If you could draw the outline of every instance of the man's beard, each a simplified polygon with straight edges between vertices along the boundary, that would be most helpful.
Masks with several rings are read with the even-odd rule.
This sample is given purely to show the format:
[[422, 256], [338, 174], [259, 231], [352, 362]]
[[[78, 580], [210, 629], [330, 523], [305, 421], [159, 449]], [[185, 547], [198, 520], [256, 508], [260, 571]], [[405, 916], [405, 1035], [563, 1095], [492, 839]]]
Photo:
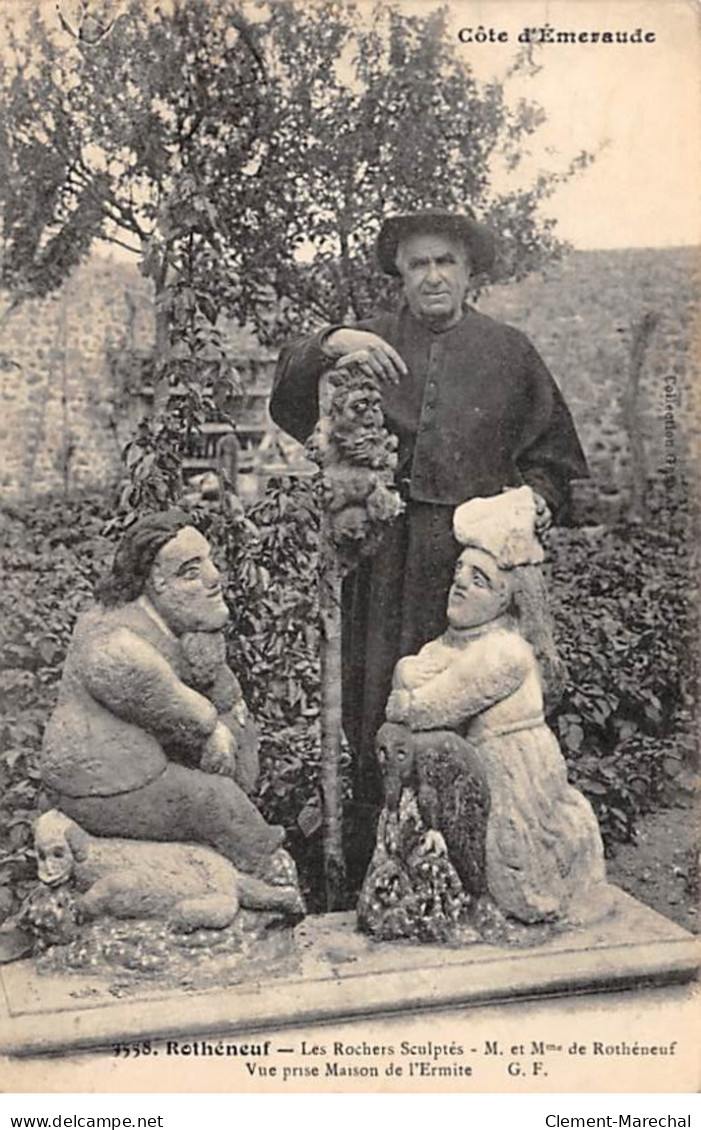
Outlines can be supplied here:
[[194, 598], [191, 594], [184, 598], [160, 594], [153, 602], [156, 609], [177, 636], [190, 632], [220, 632], [229, 620], [229, 612], [221, 594], [211, 596], [201, 595]]
[[205, 689], [213, 683], [219, 671], [226, 663], [226, 648], [224, 634], [220, 631], [185, 632], [180, 638], [180, 647], [188, 667], [188, 682], [197, 689]]

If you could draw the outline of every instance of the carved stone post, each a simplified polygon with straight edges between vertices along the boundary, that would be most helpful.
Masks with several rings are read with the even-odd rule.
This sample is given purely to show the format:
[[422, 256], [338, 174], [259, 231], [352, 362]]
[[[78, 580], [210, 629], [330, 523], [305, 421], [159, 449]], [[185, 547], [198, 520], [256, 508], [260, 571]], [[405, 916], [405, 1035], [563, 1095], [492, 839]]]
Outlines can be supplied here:
[[323, 842], [327, 909], [332, 910], [342, 907], [346, 888], [346, 868], [343, 850], [343, 805], [341, 772], [342, 702], [341, 640], [342, 632], [341, 596], [343, 579], [363, 557], [375, 551], [385, 526], [399, 514], [403, 506], [392, 486], [397, 440], [384, 429], [380, 393], [373, 381], [351, 366], [338, 367], [322, 379], [320, 390], [320, 421], [308, 445], [309, 455], [321, 468], [321, 553], [320, 582], [321, 652], [321, 785], [323, 813]]

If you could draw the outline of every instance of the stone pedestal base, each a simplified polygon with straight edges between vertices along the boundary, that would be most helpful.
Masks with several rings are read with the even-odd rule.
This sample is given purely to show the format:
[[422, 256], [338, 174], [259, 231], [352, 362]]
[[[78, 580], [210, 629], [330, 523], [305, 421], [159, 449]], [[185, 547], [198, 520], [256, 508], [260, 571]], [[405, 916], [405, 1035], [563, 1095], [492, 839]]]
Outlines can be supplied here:
[[405, 943], [378, 943], [359, 933], [352, 914], [334, 914], [308, 918], [296, 929], [296, 953], [292, 962], [261, 971], [260, 963], [250, 979], [231, 987], [192, 991], [147, 981], [119, 1000], [109, 982], [84, 973], [59, 977], [39, 975], [30, 960], [1, 967], [0, 1029], [3, 1051], [16, 1055], [68, 1052], [78, 1049], [107, 1048], [118, 1042], [204, 1036], [250, 1037], [255, 1032], [381, 1016], [455, 1009], [528, 998], [593, 993], [689, 981], [699, 968], [699, 944], [693, 936], [620, 891], [614, 914], [596, 925], [569, 931], [530, 948], [512, 950], [476, 943], [459, 948]]

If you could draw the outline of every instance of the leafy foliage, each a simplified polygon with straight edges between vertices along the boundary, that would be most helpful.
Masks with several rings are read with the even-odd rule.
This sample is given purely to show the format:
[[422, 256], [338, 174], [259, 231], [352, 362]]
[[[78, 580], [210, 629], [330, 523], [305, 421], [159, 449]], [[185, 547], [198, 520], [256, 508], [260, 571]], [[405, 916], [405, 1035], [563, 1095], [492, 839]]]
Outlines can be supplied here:
[[553, 540], [552, 601], [560, 652], [568, 667], [569, 680], [555, 720], [572, 781], [592, 799], [607, 843], [632, 838], [638, 816], [663, 801], [680, 769], [695, 763], [694, 702], [698, 677], [698, 611], [692, 584], [693, 563], [689, 560], [692, 537], [690, 516], [680, 510], [667, 529], [655, 523], [659, 510], [650, 525], [627, 524], [608, 529], [558, 531]]
[[232, 616], [227, 631], [230, 663], [239, 676], [246, 700], [261, 725], [264, 772], [259, 795], [267, 817], [293, 828], [303, 807], [315, 801], [320, 757], [318, 723], [320, 706], [318, 566], [319, 562], [319, 517], [314, 486], [310, 481], [282, 479], [270, 484], [265, 497], [249, 511], [248, 516], [232, 524], [223, 514], [202, 514], [202, 526], [217, 547], [227, 574], [226, 593]]
[[523, 99], [512, 108], [501, 83], [479, 85], [450, 33], [443, 10], [419, 17], [382, 1], [361, 10], [348, 0], [334, 0], [320, 7], [291, 0], [253, 10], [233, 0], [176, 0], [167, 7], [129, 0], [104, 36], [78, 36], [37, 9], [22, 32], [9, 20], [4, 31], [8, 49], [0, 64], [3, 85], [0, 142], [3, 253], [1, 279], [17, 301], [54, 290], [100, 237], [132, 249], [160, 295], [170, 280], [190, 274], [188, 302], [213, 323], [222, 308], [239, 323], [253, 323], [262, 339], [272, 339], [312, 318], [360, 317], [387, 289], [372, 267], [372, 247], [382, 213], [418, 206], [471, 207], [501, 236], [500, 278], [523, 274], [558, 250], [551, 223], [540, 218], [538, 209], [555, 185], [588, 163], [587, 155], [576, 155], [569, 168], [540, 175], [529, 188], [495, 193], [490, 187], [494, 163], [513, 170], [545, 115]]
[[419, 18], [398, 6], [380, 3], [362, 13], [344, 0], [334, 0], [322, 9], [293, 3], [275, 4], [262, 38], [270, 64], [269, 78], [274, 97], [269, 108], [268, 143], [261, 150], [259, 177], [264, 185], [277, 186], [266, 205], [268, 220], [265, 250], [272, 289], [278, 301], [266, 324], [257, 323], [260, 335], [271, 339], [319, 320], [333, 322], [362, 317], [388, 299], [394, 286], [373, 269], [373, 246], [383, 214], [423, 207], [472, 208], [499, 234], [500, 251], [496, 277], [505, 278], [528, 272], [559, 251], [550, 223], [539, 216], [539, 208], [558, 179], [558, 174], [545, 174], [526, 190], [496, 193], [491, 186], [494, 164], [515, 167], [544, 116], [540, 109], [522, 100], [512, 109], [502, 84], [479, 84], [457, 49], [443, 10]]
[[177, 0], [167, 11], [136, 0], [130, 1], [108, 34], [95, 44], [73, 37], [35, 10], [27, 30], [21, 33], [9, 20], [5, 27], [8, 51], [2, 62], [4, 128], [1, 152], [8, 179], [3, 182], [4, 284], [21, 296], [43, 293], [60, 283], [73, 264], [52, 251], [52, 242], [67, 225], [74, 229], [76, 209], [93, 209], [76, 228], [81, 234], [79, 256], [98, 235], [131, 246], [162, 282], [170, 253], [178, 248], [171, 231], [174, 214], [179, 230], [184, 224], [182, 182], [194, 176], [207, 181], [210, 194], [201, 203], [196, 231], [211, 239], [216, 194], [225, 184], [230, 192], [237, 173], [250, 158], [256, 135], [263, 68], [251, 31], [239, 11], [223, 1]]
[[89, 604], [94, 583], [101, 574], [114, 547], [101, 534], [107, 516], [103, 500], [93, 495], [58, 504], [38, 503], [7, 511], [2, 517], [0, 544], [0, 569], [4, 575], [0, 640], [0, 693], [4, 715], [0, 730], [0, 918], [16, 906], [16, 894], [24, 891], [23, 883], [34, 876], [32, 823], [36, 815], [39, 786], [37, 756], [46, 719], [53, 709], [65, 654], [76, 617]]
[[156, 333], [152, 378], [156, 390], [155, 413], [126, 448], [125, 459], [131, 480], [120, 502], [127, 513], [170, 505], [181, 492], [180, 459], [190, 434], [216, 409], [225, 408], [237, 377], [222, 347], [217, 325], [225, 293], [230, 292], [231, 262], [224, 252], [246, 238], [245, 201], [239, 193], [224, 243], [217, 219], [217, 202], [248, 182], [236, 175], [251, 160], [265, 87], [263, 64], [247, 21], [224, 1], [179, 0], [167, 11], [133, 0], [108, 32], [95, 42], [55, 32], [36, 11], [24, 36], [7, 24], [8, 53], [0, 64], [4, 85], [0, 137], [2, 232], [1, 282], [15, 302], [45, 294], [59, 286], [99, 237], [133, 249], [143, 274], [154, 282]]

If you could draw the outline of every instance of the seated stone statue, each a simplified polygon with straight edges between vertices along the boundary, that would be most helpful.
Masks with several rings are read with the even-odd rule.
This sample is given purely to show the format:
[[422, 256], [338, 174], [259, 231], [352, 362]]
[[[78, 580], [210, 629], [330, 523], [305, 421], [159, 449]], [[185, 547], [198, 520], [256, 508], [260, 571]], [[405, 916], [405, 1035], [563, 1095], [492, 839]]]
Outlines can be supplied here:
[[281, 848], [285, 829], [269, 825], [248, 796], [258, 773], [257, 736], [236, 678], [226, 664], [222, 630], [228, 618], [219, 575], [206, 540], [183, 513], [175, 510], [144, 517], [128, 530], [117, 549], [109, 579], [98, 594], [98, 606], [79, 617], [68, 650], [56, 707], [45, 730], [40, 764], [43, 783], [51, 804], [94, 836], [209, 845], [241, 871], [268, 881], [295, 882], [293, 861]]
[[[568, 783], [565, 763], [556, 739], [544, 720], [544, 697], [559, 674], [538, 570], [543, 554], [534, 534], [535, 504], [528, 486], [490, 499], [473, 499], [456, 510], [455, 534], [465, 548], [459, 557], [448, 599], [446, 632], [397, 664], [380, 740], [394, 749], [399, 743], [412, 767], [404, 776], [416, 795], [424, 830], [436, 828], [469, 896], [480, 892], [479, 868], [483, 867], [483, 887], [499, 911], [523, 923], [558, 922], [576, 924], [603, 916], [613, 905], [613, 890], [606, 884], [603, 847], [596, 819], [588, 800]], [[471, 779], [474, 789], [467, 811], [481, 834], [456, 843], [455, 814], [447, 818], [445, 810]], [[370, 905], [377, 920], [376, 876], [378, 859], [387, 865], [387, 814], [361, 898], [361, 922], [367, 922]], [[384, 770], [393, 806], [397, 803], [397, 776]], [[445, 741], [446, 730], [455, 734], [452, 746]], [[444, 765], [442, 783], [435, 763]]]

